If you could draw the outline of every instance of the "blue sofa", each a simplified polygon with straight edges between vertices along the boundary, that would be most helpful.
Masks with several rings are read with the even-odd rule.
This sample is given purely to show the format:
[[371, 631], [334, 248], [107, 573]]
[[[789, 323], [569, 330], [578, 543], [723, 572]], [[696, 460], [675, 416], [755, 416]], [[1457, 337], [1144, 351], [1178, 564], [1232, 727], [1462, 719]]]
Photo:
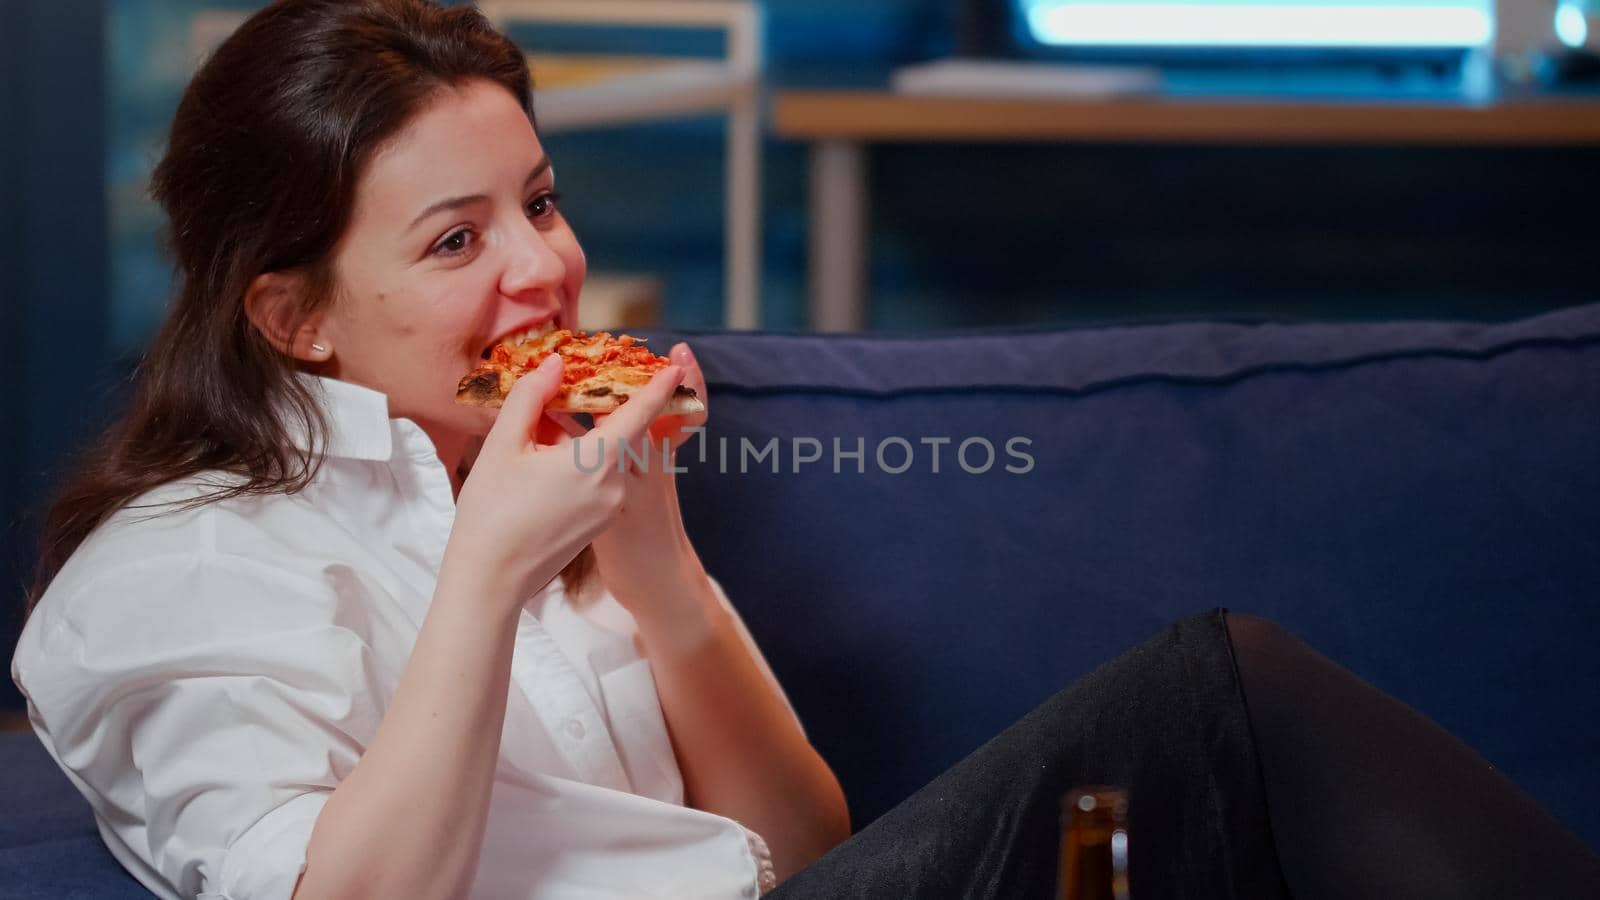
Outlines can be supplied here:
[[[1168, 324], [926, 338], [690, 334], [709, 378], [714, 416], [702, 462], [692, 441], [679, 464], [688, 524], [707, 563], [745, 613], [820, 748], [842, 777], [857, 825], [868, 822], [1066, 683], [1181, 616], [1219, 605], [1267, 616], [1461, 736], [1594, 847], [1600, 841], [1600, 480], [1600, 304], [1511, 323]], [[98, 844], [87, 809], [28, 734], [0, 741], [0, 897], [144, 897]]]

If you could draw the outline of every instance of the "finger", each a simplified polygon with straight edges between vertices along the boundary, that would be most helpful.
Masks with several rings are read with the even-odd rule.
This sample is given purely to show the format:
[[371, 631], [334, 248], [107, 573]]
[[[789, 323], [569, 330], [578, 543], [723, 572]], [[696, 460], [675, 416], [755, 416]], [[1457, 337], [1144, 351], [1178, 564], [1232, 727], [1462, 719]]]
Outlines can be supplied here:
[[546, 413], [535, 423], [533, 436], [534, 442], [541, 447], [547, 447], [562, 446], [574, 438], [560, 425], [551, 419], [551, 414]]
[[577, 437], [586, 433], [586, 429], [569, 413], [545, 411], [545, 417], [559, 426], [570, 436]]
[[533, 438], [533, 428], [545, 406], [559, 390], [562, 374], [562, 360], [558, 354], [552, 353], [534, 370], [519, 378], [503, 403], [499, 415], [485, 440], [484, 449], [496, 452], [509, 452], [523, 449]]
[[672, 348], [669, 357], [674, 363], [683, 366], [686, 370], [684, 384], [694, 390], [704, 409], [698, 412], [679, 416], [676, 421], [678, 425], [700, 426], [704, 424], [708, 418], [710, 405], [707, 386], [704, 374], [690, 347], [685, 343], [679, 343]]
[[680, 342], [673, 347], [669, 354], [669, 359], [673, 364], [683, 367], [686, 372], [683, 383], [697, 392], [703, 402], [706, 397], [706, 384], [703, 372], [691, 349], [686, 343]]
[[685, 373], [684, 369], [675, 365], [670, 365], [656, 373], [647, 385], [618, 410], [610, 414], [597, 424], [595, 431], [607, 438], [632, 444], [644, 434], [650, 424], [663, 412], [675, 389], [683, 380]]

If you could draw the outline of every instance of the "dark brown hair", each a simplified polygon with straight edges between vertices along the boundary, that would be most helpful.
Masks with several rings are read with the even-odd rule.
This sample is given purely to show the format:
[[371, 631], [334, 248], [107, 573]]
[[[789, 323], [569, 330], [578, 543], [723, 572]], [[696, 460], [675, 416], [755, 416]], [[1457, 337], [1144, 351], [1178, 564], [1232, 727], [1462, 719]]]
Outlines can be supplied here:
[[[153, 488], [212, 470], [234, 474], [233, 483], [183, 506], [243, 496], [298, 491], [315, 476], [321, 454], [291, 439], [296, 431], [311, 436], [310, 448], [325, 446], [326, 427], [318, 402], [296, 378], [297, 362], [270, 344], [246, 318], [243, 299], [253, 279], [266, 272], [297, 272], [308, 288], [300, 314], [306, 316], [333, 300], [330, 254], [348, 224], [358, 182], [369, 160], [442, 90], [481, 78], [507, 88], [533, 121], [530, 79], [523, 53], [472, 7], [443, 8], [422, 0], [279, 0], [252, 16], [210, 56], [191, 81], [178, 107], [164, 157], [154, 172], [152, 192], [170, 220], [169, 241], [179, 280], [174, 304], [138, 369], [130, 406], [64, 484], [44, 517], [37, 576], [27, 602], [28, 611], [81, 542], [110, 515]], [[591, 561], [587, 551], [562, 574], [574, 588]]]

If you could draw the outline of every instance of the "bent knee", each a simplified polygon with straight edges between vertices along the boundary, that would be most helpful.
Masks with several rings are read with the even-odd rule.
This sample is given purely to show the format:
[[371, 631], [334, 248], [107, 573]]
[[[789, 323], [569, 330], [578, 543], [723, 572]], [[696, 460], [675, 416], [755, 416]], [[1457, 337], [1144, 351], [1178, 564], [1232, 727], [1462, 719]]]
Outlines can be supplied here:
[[1251, 657], [1273, 657], [1304, 652], [1310, 649], [1276, 622], [1259, 616], [1243, 613], [1228, 612], [1225, 616], [1229, 637], [1234, 646], [1236, 656]]

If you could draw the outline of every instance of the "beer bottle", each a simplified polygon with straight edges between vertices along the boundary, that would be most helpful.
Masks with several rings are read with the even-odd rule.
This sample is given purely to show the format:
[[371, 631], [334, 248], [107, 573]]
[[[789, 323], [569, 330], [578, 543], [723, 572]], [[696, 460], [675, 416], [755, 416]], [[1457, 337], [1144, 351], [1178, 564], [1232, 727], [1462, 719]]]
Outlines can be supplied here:
[[1127, 792], [1117, 787], [1087, 786], [1072, 789], [1062, 799], [1062, 829], [1058, 892], [1058, 900], [1129, 900], [1128, 863]]

